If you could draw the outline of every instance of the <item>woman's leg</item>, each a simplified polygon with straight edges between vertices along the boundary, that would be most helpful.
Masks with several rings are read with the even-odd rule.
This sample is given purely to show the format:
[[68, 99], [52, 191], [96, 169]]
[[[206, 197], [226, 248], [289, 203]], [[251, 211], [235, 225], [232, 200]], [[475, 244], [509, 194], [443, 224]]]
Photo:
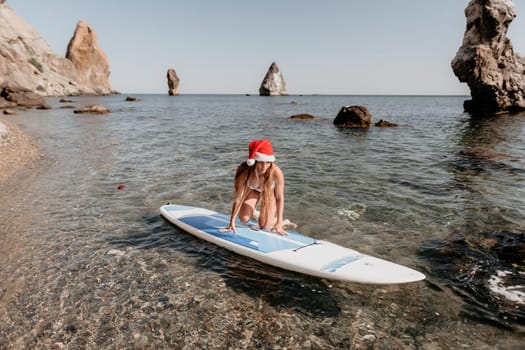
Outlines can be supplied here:
[[259, 218], [259, 225], [261, 228], [269, 230], [272, 229], [277, 221], [277, 208], [275, 198], [272, 196], [270, 201], [271, 202], [263, 206], [261, 206], [261, 210]]
[[[267, 230], [271, 230], [275, 225], [277, 221], [277, 206], [276, 201], [274, 197], [272, 197], [269, 205], [265, 208], [261, 208], [261, 211], [258, 222], [260, 227]], [[298, 226], [296, 224], [287, 219], [283, 219], [283, 228], [290, 228], [294, 229]]]
[[240, 220], [244, 223], [246, 223], [252, 219], [254, 215], [255, 209], [256, 206], [260, 196], [260, 194], [256, 191], [251, 190], [248, 194], [244, 201], [241, 205], [238, 216]]

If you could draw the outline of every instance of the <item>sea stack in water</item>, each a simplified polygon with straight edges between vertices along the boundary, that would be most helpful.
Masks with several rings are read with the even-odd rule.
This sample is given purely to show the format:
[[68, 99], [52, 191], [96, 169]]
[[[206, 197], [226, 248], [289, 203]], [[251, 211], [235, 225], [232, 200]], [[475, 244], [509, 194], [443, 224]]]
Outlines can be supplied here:
[[75, 31], [68, 45], [66, 56], [75, 66], [77, 70], [78, 81], [82, 85], [94, 87], [97, 94], [109, 94], [113, 92], [110, 85], [109, 80], [110, 71], [109, 68], [109, 62], [105, 53], [99, 48], [97, 43], [96, 34], [89, 24], [83, 21], [78, 21]]
[[288, 95], [285, 82], [283, 76], [275, 62], [273, 62], [269, 68], [267, 72], [259, 89], [260, 96], [283, 96]]
[[471, 90], [472, 99], [464, 103], [465, 111], [480, 114], [488, 114], [525, 109], [525, 58], [514, 52], [512, 44], [506, 35], [509, 25], [516, 16], [515, 8], [511, 0], [471, 0], [465, 10], [467, 23], [462, 45], [451, 63], [454, 72], [461, 82], [466, 82]]
[[169, 90], [168, 92], [170, 96], [174, 96], [179, 95], [179, 82], [180, 80], [176, 73], [177, 72], [173, 69], [168, 69], [167, 74], [168, 86]]

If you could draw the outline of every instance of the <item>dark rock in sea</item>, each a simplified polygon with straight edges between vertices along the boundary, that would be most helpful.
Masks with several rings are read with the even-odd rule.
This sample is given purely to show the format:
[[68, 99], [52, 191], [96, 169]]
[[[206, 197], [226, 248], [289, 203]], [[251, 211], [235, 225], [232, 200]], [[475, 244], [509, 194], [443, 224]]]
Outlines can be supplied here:
[[394, 123], [389, 122], [382, 119], [379, 120], [379, 121], [374, 124], [377, 127], [397, 127], [398, 125]]
[[179, 95], [179, 86], [180, 80], [176, 73], [177, 72], [173, 69], [168, 69], [167, 74], [168, 86], [169, 90], [168, 92], [170, 96], [174, 96]]
[[65, 106], [61, 106], [60, 109], [72, 109], [77, 108], [73, 105], [63, 105]]
[[454, 234], [445, 239], [427, 242], [421, 248], [420, 255], [430, 261], [432, 273], [439, 279], [449, 286], [465, 300], [466, 304], [463, 311], [465, 315], [487, 322], [494, 323], [507, 328], [512, 328], [516, 325], [525, 324], [525, 248], [525, 232], [495, 231], [469, 235], [459, 234]]
[[44, 104], [37, 106], [36, 109], [41, 110], [49, 110], [53, 108], [48, 104], [45, 104], [44, 102]]
[[354, 106], [343, 106], [334, 120], [333, 124], [339, 127], [346, 128], [369, 128], [371, 123], [371, 119], [372, 117], [368, 110], [365, 106], [360, 106], [356, 105]]
[[136, 97], [132, 96], [127, 96], [125, 100], [126, 101], [140, 101], [140, 99]]
[[76, 102], [72, 100], [67, 98], [62, 98], [58, 101], [61, 103], [71, 103]]
[[269, 68], [263, 80], [259, 89], [259, 96], [284, 96], [288, 95], [285, 81], [283, 76], [279, 68], [274, 61]]
[[320, 119], [316, 117], [309, 114], [297, 114], [289, 117], [289, 119], [294, 120], [317, 120]]
[[465, 10], [467, 23], [462, 45], [458, 50], [451, 63], [452, 69], [461, 82], [466, 82], [470, 88], [472, 100], [465, 101], [464, 106], [465, 111], [475, 114], [492, 114], [500, 112], [521, 110], [525, 109], [525, 57], [515, 53], [511, 41], [506, 35], [510, 24], [516, 16], [515, 6], [511, 1], [503, 0], [471, 0]]
[[103, 106], [99, 105], [87, 105], [83, 107], [75, 110], [74, 113], [81, 114], [85, 113], [88, 114], [105, 114], [110, 113], [109, 109]]

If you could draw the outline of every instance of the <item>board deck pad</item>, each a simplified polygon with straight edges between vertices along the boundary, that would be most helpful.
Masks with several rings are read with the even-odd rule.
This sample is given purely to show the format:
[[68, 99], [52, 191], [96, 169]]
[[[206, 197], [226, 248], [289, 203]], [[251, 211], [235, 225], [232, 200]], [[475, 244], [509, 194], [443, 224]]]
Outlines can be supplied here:
[[220, 229], [229, 226], [229, 216], [211, 210], [183, 205], [167, 204], [160, 208], [161, 215], [180, 228], [200, 238], [240, 254], [270, 265], [289, 270], [323, 278], [361, 283], [378, 284], [393, 284], [413, 282], [422, 280], [426, 277], [419, 272], [406, 267], [343, 247], [327, 241], [320, 241], [303, 235], [293, 230], [286, 230], [289, 235], [283, 236], [271, 231], [257, 229], [255, 222], [244, 224], [237, 219], [236, 224], [236, 232], [221, 232]]

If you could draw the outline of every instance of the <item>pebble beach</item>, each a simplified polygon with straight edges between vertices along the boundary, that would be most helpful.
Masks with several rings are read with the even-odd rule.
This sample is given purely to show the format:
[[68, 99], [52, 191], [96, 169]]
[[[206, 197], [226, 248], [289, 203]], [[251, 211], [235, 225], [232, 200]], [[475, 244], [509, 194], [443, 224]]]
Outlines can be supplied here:
[[0, 120], [0, 187], [9, 178], [25, 165], [38, 157], [38, 148], [31, 137], [24, 133], [14, 125], [8, 122]]

